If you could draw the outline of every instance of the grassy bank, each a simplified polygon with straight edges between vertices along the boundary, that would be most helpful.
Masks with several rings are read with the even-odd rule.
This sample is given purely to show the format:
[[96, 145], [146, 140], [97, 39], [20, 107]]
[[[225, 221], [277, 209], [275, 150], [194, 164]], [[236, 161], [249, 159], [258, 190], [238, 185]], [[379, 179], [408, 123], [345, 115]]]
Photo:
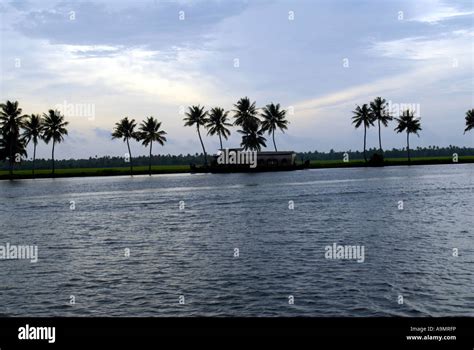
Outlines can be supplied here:
[[[416, 165], [424, 165], [447, 164], [453, 164], [453, 157], [415, 157], [417, 158], [412, 158], [410, 163], [407, 158], [387, 158], [384, 162], [384, 166]], [[344, 162], [341, 160], [333, 160], [311, 161], [310, 164], [310, 168], [331, 168], [354, 167], [362, 167], [366, 166], [364, 159], [357, 159], [355, 160], [351, 160], [348, 162]], [[474, 163], [474, 156], [460, 156], [457, 163]]]
[[[99, 176], [107, 176], [130, 175], [130, 167], [115, 167], [113, 168], [84, 168], [56, 169], [55, 177], [76, 177]], [[384, 165], [386, 166], [409, 165], [453, 164], [452, 157], [418, 157], [412, 159], [410, 164], [406, 158], [389, 158], [385, 160]], [[311, 161], [309, 166], [314, 169], [323, 168], [365, 167], [366, 165], [363, 159], [358, 159], [345, 162], [341, 160], [333, 160]], [[152, 173], [157, 174], [190, 173], [190, 166], [186, 165], [158, 165], [152, 167]], [[14, 170], [14, 179], [21, 179], [32, 178], [32, 170]], [[45, 170], [35, 170], [35, 178], [47, 178], [51, 177], [51, 170], [47, 169]], [[148, 174], [148, 166], [136, 166], [134, 169], [134, 175], [144, 175]], [[460, 156], [457, 163], [474, 163], [474, 156]], [[9, 172], [6, 170], [0, 170], [0, 180], [9, 179]]]
[[[107, 176], [130, 175], [130, 167], [116, 167], [114, 168], [82, 168], [60, 169], [55, 169], [55, 177], [76, 177], [99, 176]], [[189, 165], [160, 165], [158, 166], [152, 166], [152, 174], [162, 174], [183, 173], [191, 171]], [[16, 170], [14, 173], [14, 178], [19, 179], [32, 178], [32, 170]], [[35, 178], [47, 178], [51, 177], [51, 172], [50, 168], [45, 170], [35, 170]], [[133, 169], [134, 175], [148, 174], [148, 166], [138, 166]], [[9, 179], [9, 172], [1, 169], [0, 174], [0, 179]]]

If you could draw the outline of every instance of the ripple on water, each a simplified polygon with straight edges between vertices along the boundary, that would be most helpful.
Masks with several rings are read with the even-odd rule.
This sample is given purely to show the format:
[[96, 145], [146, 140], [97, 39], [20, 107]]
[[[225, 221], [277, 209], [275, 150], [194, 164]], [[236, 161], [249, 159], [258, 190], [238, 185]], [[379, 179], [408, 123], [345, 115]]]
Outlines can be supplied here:
[[[1, 304], [0, 315], [33, 316], [392, 316], [473, 316], [474, 300], [472, 296], [474, 237], [471, 208], [473, 203], [470, 178], [474, 164], [469, 166], [395, 167], [384, 169], [331, 169], [311, 171], [251, 174], [208, 174], [204, 176], [171, 176], [144, 178], [63, 179], [52, 184], [50, 180], [0, 184], [4, 200], [0, 213], [4, 239], [25, 244], [38, 244], [39, 260], [37, 264], [14, 261], [0, 261]], [[365, 245], [365, 263], [325, 259], [325, 246], [334, 244]], [[70, 198], [76, 198], [76, 211], [69, 211]], [[461, 247], [459, 258], [452, 257], [453, 246]], [[77, 303], [72, 307], [68, 304], [70, 295], [75, 295]], [[397, 207], [399, 199], [404, 201], [405, 209], [400, 212]], [[186, 305], [179, 305], [178, 297], [185, 296]], [[287, 304], [290, 294], [295, 298], [295, 305]], [[185, 210], [178, 210], [180, 200], [185, 201]], [[404, 295], [404, 304], [398, 304], [398, 295]], [[294, 209], [288, 209], [289, 201], [293, 201]], [[125, 255], [124, 248], [129, 248], [130, 256]]]

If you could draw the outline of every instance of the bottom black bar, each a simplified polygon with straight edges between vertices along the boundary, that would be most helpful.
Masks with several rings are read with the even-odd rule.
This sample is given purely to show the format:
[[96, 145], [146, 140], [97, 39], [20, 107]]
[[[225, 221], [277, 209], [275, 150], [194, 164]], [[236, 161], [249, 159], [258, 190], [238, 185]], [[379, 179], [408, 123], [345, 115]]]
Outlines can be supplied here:
[[279, 337], [283, 336], [314, 337], [313, 344], [330, 342], [357, 344], [399, 345], [405, 348], [419, 348], [474, 349], [474, 318], [18, 318], [0, 318], [0, 350], [23, 348], [66, 348], [70, 346], [91, 346], [97, 343], [105, 342], [116, 346], [125, 345], [129, 343], [146, 345], [155, 338], [167, 337], [208, 336], [260, 336]]

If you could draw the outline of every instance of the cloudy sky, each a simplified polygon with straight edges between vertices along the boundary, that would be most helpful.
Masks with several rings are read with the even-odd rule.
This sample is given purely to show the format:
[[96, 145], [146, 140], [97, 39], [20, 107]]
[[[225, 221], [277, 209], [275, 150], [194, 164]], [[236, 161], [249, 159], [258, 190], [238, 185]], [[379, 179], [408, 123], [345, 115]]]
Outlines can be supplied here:
[[[149, 116], [158, 117], [168, 134], [168, 143], [156, 152], [176, 154], [201, 152], [195, 130], [183, 127], [183, 108], [193, 104], [230, 109], [239, 98], [247, 95], [261, 107], [271, 102], [279, 103], [289, 110], [290, 127], [286, 133], [276, 135], [279, 149], [302, 151], [362, 149], [363, 131], [353, 129], [350, 118], [355, 105], [365, 103], [378, 96], [386, 98], [395, 110], [402, 104], [411, 104], [419, 110], [423, 129], [420, 138], [413, 137], [412, 147], [434, 145], [445, 146], [450, 144], [474, 147], [474, 135], [463, 135], [465, 111], [474, 107], [474, 12], [472, 1], [397, 1], [313, 0], [253, 1], [213, 0], [174, 1], [144, 0], [58, 1], [0, 0], [0, 98], [19, 101], [25, 113], [40, 113], [69, 104], [75, 107], [94, 108], [94, 118], [78, 115], [68, 116], [70, 135], [57, 149], [57, 158], [122, 155], [126, 152], [123, 142], [109, 139], [115, 122], [126, 115], [140, 121]], [[393, 133], [394, 124], [382, 131], [385, 148], [404, 147], [405, 136]], [[218, 138], [206, 137], [204, 141], [209, 151], [214, 152], [218, 145]], [[377, 147], [377, 129], [371, 129], [368, 136], [368, 146]], [[40, 144], [38, 157], [49, 157], [51, 147]], [[226, 146], [238, 146], [240, 136], [234, 131]], [[146, 149], [134, 143], [132, 154], [146, 154]]]

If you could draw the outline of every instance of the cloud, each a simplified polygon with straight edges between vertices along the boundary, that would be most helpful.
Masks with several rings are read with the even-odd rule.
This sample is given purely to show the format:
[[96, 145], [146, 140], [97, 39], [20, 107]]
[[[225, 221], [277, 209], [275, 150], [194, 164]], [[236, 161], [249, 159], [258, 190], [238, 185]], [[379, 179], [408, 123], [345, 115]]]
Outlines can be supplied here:
[[458, 79], [464, 83], [464, 91], [458, 87], [457, 92], [465, 92], [469, 93], [472, 88], [472, 81], [470, 89], [466, 83], [466, 74], [471, 74], [473, 67], [471, 46], [474, 35], [474, 31], [464, 30], [458, 30], [450, 32], [441, 33], [433, 37], [418, 36], [386, 41], [373, 42], [367, 50], [368, 54], [376, 57], [393, 60], [406, 60], [405, 68], [399, 73], [395, 74], [366, 83], [356, 85], [317, 97], [301, 101], [295, 104], [295, 111], [302, 112], [298, 115], [315, 115], [319, 109], [346, 106], [373, 98], [382, 94], [397, 93], [402, 89], [409, 91], [416, 91], [418, 87], [426, 89], [428, 84], [435, 84], [447, 78]]
[[96, 137], [106, 139], [108, 140], [111, 139], [111, 131], [103, 128], [94, 128], [94, 132]]
[[[15, 3], [1, 2], [0, 46], [2, 60], [0, 85], [2, 98], [17, 99], [26, 113], [41, 112], [62, 102], [95, 104], [96, 119], [71, 118], [70, 129], [81, 133], [88, 140], [69, 148], [67, 139], [58, 154], [78, 157], [93, 154], [122, 154], [124, 146], [110, 140], [109, 134], [118, 119], [127, 116], [140, 121], [151, 114], [161, 120], [170, 140], [161, 151], [175, 154], [200, 152], [200, 145], [194, 129], [184, 127], [178, 107], [197, 103], [231, 109], [238, 98], [247, 95], [261, 106], [271, 102], [294, 107], [289, 135], [280, 135], [282, 147], [294, 147], [299, 150], [360, 147], [360, 140], [347, 119], [355, 104], [365, 103], [379, 95], [397, 102], [423, 103], [422, 111], [431, 118], [423, 130], [433, 129], [419, 141], [431, 144], [438, 142], [430, 136], [442, 133], [449, 143], [456, 143], [459, 127], [466, 109], [472, 105], [472, 21], [468, 14], [473, 8], [457, 1], [448, 4], [438, 1], [326, 1], [206, 1], [160, 1], [100, 0], [78, 2], [41, 0]], [[204, 136], [204, 143], [213, 150], [218, 144], [217, 138]], [[237, 145], [240, 141], [235, 129], [228, 145]], [[342, 68], [342, 58], [350, 59], [350, 69]], [[397, 20], [399, 10], [405, 11], [407, 20]], [[461, 116], [461, 120], [446, 121], [446, 116]], [[293, 22], [288, 19], [290, 9], [296, 14]], [[14, 67], [16, 57], [21, 59], [21, 68]], [[137, 145], [134, 154], [147, 151]], [[186, 17], [184, 21], [178, 20], [181, 9]], [[239, 58], [240, 66], [234, 67], [234, 58]], [[75, 11], [75, 20], [70, 20], [70, 11]]]
[[424, 7], [420, 14], [419, 14], [409, 20], [413, 21], [431, 24], [436, 24], [440, 22], [455, 19], [461, 17], [470, 16], [474, 14], [474, 11], [472, 11], [472, 2], [471, 5], [471, 10], [461, 10], [456, 7], [447, 5], [441, 2], [437, 1], [431, 1], [427, 3], [429, 7]]
[[346, 107], [366, 102], [382, 94], [387, 94], [394, 90], [398, 90], [407, 87], [413, 88], [414, 82], [421, 82], [424, 84], [431, 80], [435, 80], [433, 73], [439, 70], [431, 65], [422, 70], [412, 71], [397, 76], [393, 76], [368, 83], [357, 85], [318, 97], [298, 102], [294, 106], [296, 116], [310, 116], [317, 115], [319, 110], [327, 108]]
[[[8, 84], [23, 78], [31, 81], [28, 71], [34, 67], [41, 67], [42, 76], [48, 75], [53, 79], [47, 79], [42, 81], [43, 88], [62, 84], [82, 90], [99, 85], [117, 93], [141, 95], [146, 98], [154, 98], [157, 103], [178, 105], [208, 100], [213, 88], [213, 83], [209, 78], [201, 74], [195, 66], [208, 55], [206, 51], [186, 49], [176, 49], [174, 60], [164, 61], [157, 59], [161, 52], [148, 50], [139, 47], [126, 49], [119, 47], [110, 47], [82, 45], [52, 45], [46, 41], [39, 44], [31, 43], [35, 50], [34, 64], [23, 58], [22, 69], [5, 71], [5, 83]], [[26, 91], [32, 88], [25, 86]], [[13, 62], [14, 56], [9, 60]]]
[[119, 45], [128, 47], [139, 46], [144, 46], [152, 50], [161, 50], [173, 47], [201, 47], [207, 40], [208, 33], [212, 31], [212, 27], [225, 18], [238, 14], [246, 8], [246, 2], [238, 1], [227, 2], [219, 1], [174, 2], [170, 1], [119, 2], [116, 6], [111, 6], [111, 2], [69, 1], [60, 1], [47, 4], [42, 8], [21, 12], [21, 18], [12, 24], [14, 28], [24, 35], [31, 38], [46, 39], [55, 44], [80, 45]]
[[458, 30], [450, 32], [442, 33], [429, 37], [422, 36], [416, 37], [411, 37], [388, 41], [375, 42], [369, 50], [370, 53], [378, 56], [401, 59], [416, 60], [447, 59], [469, 56], [471, 55], [469, 48], [474, 38], [474, 31], [464, 30]]

